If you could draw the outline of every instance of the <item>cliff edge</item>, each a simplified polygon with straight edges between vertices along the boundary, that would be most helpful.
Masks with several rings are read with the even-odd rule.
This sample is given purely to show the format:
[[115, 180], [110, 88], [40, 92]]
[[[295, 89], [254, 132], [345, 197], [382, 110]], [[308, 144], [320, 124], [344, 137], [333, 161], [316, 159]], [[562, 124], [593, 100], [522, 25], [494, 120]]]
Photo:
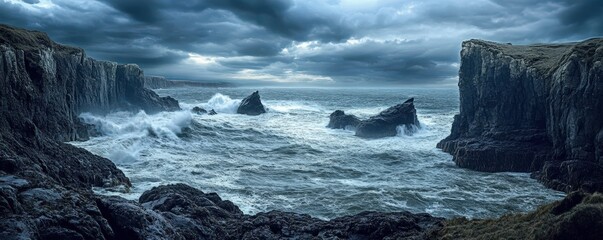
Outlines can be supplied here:
[[104, 113], [115, 110], [144, 110], [148, 112], [179, 110], [178, 102], [171, 97], [160, 97], [155, 93], [143, 87], [144, 81], [143, 71], [136, 65], [131, 64], [125, 65], [88, 58], [82, 49], [62, 45], [51, 41], [45, 33], [20, 29], [0, 24], [0, 116], [1, 122], [14, 130], [25, 119], [29, 119], [49, 137], [61, 141], [68, 141], [86, 137], [78, 130], [79, 124], [77, 117], [80, 112]]
[[534, 172], [533, 176], [549, 187], [567, 192], [579, 189], [590, 191], [603, 191], [603, 39], [596, 38], [577, 43], [518, 46], [475, 40], [464, 41], [462, 46], [459, 76], [460, 104], [460, 114], [455, 116], [450, 136], [436, 145], [446, 152], [451, 153], [457, 165], [475, 170], [492, 172], [503, 171]]

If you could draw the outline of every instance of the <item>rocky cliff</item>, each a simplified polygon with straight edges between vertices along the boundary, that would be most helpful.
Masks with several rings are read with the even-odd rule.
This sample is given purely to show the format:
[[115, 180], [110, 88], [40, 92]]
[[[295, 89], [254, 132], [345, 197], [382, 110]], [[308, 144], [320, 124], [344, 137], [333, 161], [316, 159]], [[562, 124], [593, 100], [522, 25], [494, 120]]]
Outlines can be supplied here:
[[440, 142], [438, 147], [452, 154], [457, 165], [475, 170], [492, 172], [501, 171], [535, 172], [534, 176], [550, 187], [566, 191], [582, 188], [590, 191], [603, 190], [603, 39], [591, 39], [580, 43], [520, 46], [476, 40], [463, 42], [461, 54], [461, 65], [459, 73], [460, 113], [455, 117], [450, 136]]
[[143, 87], [144, 79], [143, 72], [137, 65], [121, 65], [113, 62], [99, 61], [87, 57], [82, 49], [65, 46], [52, 42], [45, 33], [17, 29], [4, 25], [0, 25], [0, 121], [4, 127], [16, 129], [27, 119], [38, 128], [43, 130], [47, 136], [60, 141], [74, 140], [78, 138], [78, 126], [77, 115], [82, 112], [104, 113], [117, 109], [130, 110], [140, 109], [150, 112], [179, 109], [178, 102], [170, 97], [161, 98], [153, 92]]

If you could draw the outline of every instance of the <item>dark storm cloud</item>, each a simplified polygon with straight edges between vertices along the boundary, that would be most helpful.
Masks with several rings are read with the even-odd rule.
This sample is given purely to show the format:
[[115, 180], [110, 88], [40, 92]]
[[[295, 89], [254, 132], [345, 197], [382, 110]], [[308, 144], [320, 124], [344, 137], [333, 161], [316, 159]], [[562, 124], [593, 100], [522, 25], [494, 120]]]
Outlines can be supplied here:
[[600, 0], [562, 1], [542, 0], [505, 0], [447, 1], [437, 0], [415, 1], [384, 0], [368, 1], [337, 0], [333, 1], [305, 0], [201, 0], [179, 1], [157, 0], [108, 0], [86, 1], [58, 0], [0, 0], [0, 22], [27, 28], [45, 31], [56, 41], [82, 47], [93, 57], [125, 63], [138, 63], [149, 73], [184, 79], [245, 79], [286, 81], [335, 82], [343, 84], [406, 83], [438, 83], [454, 81], [458, 71], [460, 41], [472, 38], [484, 38], [490, 40], [517, 43], [575, 41], [603, 34], [603, 5]]
[[565, 3], [569, 6], [560, 13], [560, 21], [565, 27], [565, 31], [562, 31], [561, 34], [572, 34], [572, 30], [578, 33], [586, 33], [596, 35], [603, 33], [603, 2], [595, 0], [591, 0], [587, 1], [568, 1]]
[[342, 48], [335, 46], [327, 47], [322, 54], [304, 57], [302, 61], [296, 61], [297, 69], [308, 74], [322, 75], [326, 73], [338, 82], [352, 82], [361, 83], [365, 81], [388, 82], [400, 82], [417, 84], [422, 83], [430, 83], [440, 81], [455, 75], [458, 70], [453, 64], [457, 58], [456, 50], [452, 45], [442, 50], [434, 49], [427, 51], [422, 47], [425, 42], [420, 41], [398, 42], [391, 41], [377, 42], [369, 40]]
[[121, 11], [136, 20], [144, 22], [154, 22], [160, 19], [160, 6], [156, 0], [147, 0], [143, 1], [135, 0], [106, 0], [106, 2], [113, 6], [116, 9]]

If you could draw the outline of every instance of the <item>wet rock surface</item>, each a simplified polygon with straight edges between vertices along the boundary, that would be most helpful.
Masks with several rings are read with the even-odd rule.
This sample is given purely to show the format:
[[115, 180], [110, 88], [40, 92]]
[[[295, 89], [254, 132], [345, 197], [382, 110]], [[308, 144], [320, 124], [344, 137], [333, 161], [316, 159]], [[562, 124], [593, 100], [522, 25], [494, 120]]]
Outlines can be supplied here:
[[586, 40], [580, 43], [519, 46], [500, 44], [478, 40], [471, 40], [463, 43], [459, 81], [461, 112], [455, 117], [450, 136], [438, 143], [438, 147], [454, 156], [454, 160], [459, 166], [481, 171], [497, 172], [504, 171], [535, 172], [534, 176], [549, 187], [567, 192], [583, 188], [588, 191], [602, 191], [601, 165], [603, 161], [603, 87], [603, 38]]
[[240, 114], [253, 115], [251, 116], [259, 115], [267, 112], [264, 106], [261, 101], [260, 96], [258, 91], [253, 92], [253, 93], [242, 100], [237, 110], [237, 113]]
[[197, 106], [193, 108], [192, 107], [191, 112], [192, 112], [197, 114], [200, 115], [208, 113], [207, 110], [206, 110], [203, 108]]
[[412, 129], [413, 126], [418, 128], [419, 123], [414, 105], [414, 98], [410, 98], [403, 103], [393, 106], [366, 120], [361, 121], [356, 128], [356, 136], [366, 138], [377, 138], [393, 136], [397, 135], [398, 131], [398, 126]]
[[341, 110], [337, 110], [330, 114], [329, 118], [329, 122], [327, 126], [328, 128], [339, 129], [344, 129], [348, 127], [351, 128], [355, 128], [359, 123], [360, 125], [360, 121], [356, 116], [349, 114], [345, 114], [345, 112]]

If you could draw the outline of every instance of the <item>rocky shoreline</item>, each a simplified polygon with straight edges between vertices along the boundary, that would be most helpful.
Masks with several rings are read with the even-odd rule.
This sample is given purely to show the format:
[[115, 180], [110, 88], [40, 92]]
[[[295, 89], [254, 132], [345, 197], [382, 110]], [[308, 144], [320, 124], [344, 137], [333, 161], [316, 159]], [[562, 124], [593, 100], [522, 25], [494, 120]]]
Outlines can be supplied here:
[[[245, 216], [232, 202], [221, 199], [216, 193], [207, 193], [183, 184], [156, 187], [144, 193], [137, 202], [118, 197], [93, 194], [91, 187], [116, 188], [126, 192], [131, 185], [128, 178], [109, 160], [62, 142], [86, 138], [89, 133], [87, 126], [78, 120], [79, 113], [86, 111], [104, 113], [116, 110], [143, 110], [150, 112], [179, 110], [178, 102], [172, 98], [159, 96], [144, 87], [143, 71], [135, 65], [124, 65], [87, 58], [83, 50], [54, 43], [44, 33], [14, 28], [0, 24], [0, 138], [0, 239], [419, 239], [471, 237], [479, 233], [480, 221], [446, 220], [428, 215], [405, 212], [389, 213], [367, 212], [326, 221], [303, 214], [274, 211]], [[587, 220], [602, 219], [600, 195], [569, 195], [564, 201], [550, 205], [559, 210], [544, 212], [542, 216], [562, 216], [553, 219], [571, 231], [601, 229], [600, 222]], [[562, 215], [570, 213], [585, 213], [593, 213], [586, 219], [571, 220], [584, 215]], [[468, 226], [475, 227], [476, 231], [455, 231]], [[502, 231], [511, 228], [501, 224]], [[552, 237], [564, 237], [550, 232]]]

